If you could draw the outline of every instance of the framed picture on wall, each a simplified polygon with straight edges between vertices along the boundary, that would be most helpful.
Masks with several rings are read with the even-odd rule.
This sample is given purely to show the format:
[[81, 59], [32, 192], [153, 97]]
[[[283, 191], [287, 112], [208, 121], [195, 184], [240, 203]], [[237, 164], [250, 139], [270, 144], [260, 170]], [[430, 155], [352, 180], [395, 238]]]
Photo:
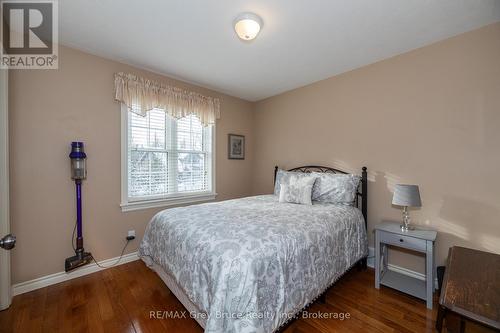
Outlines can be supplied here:
[[229, 134], [228, 137], [228, 159], [244, 159], [245, 157], [245, 137], [241, 135]]

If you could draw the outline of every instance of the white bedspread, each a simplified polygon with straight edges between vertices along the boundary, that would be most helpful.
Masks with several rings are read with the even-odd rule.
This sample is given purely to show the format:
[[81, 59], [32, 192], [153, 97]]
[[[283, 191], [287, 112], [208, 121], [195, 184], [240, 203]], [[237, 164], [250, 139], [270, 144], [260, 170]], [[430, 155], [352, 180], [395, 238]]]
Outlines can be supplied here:
[[265, 195], [164, 210], [153, 217], [147, 228], [139, 250], [140, 255], [146, 263], [153, 261], [174, 277], [191, 301], [208, 316], [205, 332], [272, 332], [321, 293], [359, 259], [367, 255], [367, 239], [363, 217], [359, 209], [354, 207], [329, 204], [304, 205], [279, 203], [275, 195]]

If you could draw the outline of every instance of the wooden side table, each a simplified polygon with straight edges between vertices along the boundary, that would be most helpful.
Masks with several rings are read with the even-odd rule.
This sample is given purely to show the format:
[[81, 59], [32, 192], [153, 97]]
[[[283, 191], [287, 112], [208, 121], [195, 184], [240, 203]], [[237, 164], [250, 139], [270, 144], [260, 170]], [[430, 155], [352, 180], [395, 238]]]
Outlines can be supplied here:
[[441, 332], [443, 320], [448, 310], [457, 313], [461, 318], [460, 331], [465, 332], [465, 319], [473, 320], [481, 324], [495, 329], [500, 331], [500, 255], [461, 247], [454, 246], [450, 248], [445, 273], [440, 299], [436, 327], [439, 332]]
[[[390, 222], [384, 222], [375, 227], [375, 288], [379, 289], [381, 284], [401, 291], [426, 301], [428, 309], [432, 309], [435, 273], [434, 252], [434, 243], [437, 235], [436, 231], [419, 229], [415, 230], [403, 231], [400, 228], [400, 223]], [[424, 281], [388, 269], [388, 245], [391, 245], [424, 253], [426, 257], [426, 280]]]

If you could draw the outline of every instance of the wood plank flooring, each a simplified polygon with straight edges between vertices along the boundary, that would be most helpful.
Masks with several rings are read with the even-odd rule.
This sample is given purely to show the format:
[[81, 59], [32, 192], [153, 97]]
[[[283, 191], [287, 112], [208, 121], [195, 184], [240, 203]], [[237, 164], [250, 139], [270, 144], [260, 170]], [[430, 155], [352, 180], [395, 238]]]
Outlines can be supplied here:
[[[0, 332], [96, 332], [203, 332], [202, 328], [192, 318], [166, 319], [150, 319], [150, 311], [185, 311], [183, 307], [155, 273], [147, 268], [142, 261], [136, 261], [14, 297], [12, 306], [7, 310], [0, 312]], [[328, 292], [325, 305], [317, 303], [309, 308], [309, 313], [349, 313], [351, 318], [342, 320], [333, 318], [328, 319], [310, 318], [297, 320], [284, 332], [288, 333], [343, 332], [435, 332], [436, 305], [432, 311], [427, 310], [424, 302], [388, 288], [377, 290], [373, 287], [374, 275], [373, 270], [359, 271], [355, 269], [348, 273]], [[477, 331], [477, 327], [469, 325], [467, 331]]]

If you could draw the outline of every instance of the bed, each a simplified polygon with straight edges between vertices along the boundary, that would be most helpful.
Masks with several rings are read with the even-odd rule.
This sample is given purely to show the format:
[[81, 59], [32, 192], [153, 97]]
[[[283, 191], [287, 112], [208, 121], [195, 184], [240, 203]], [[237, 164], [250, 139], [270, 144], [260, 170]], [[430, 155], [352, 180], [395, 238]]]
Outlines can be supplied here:
[[[274, 332], [282, 329], [299, 312], [317, 299], [347, 271], [356, 264], [366, 267], [367, 247], [366, 221], [367, 207], [367, 170], [363, 167], [361, 183], [354, 206], [317, 203], [310, 205], [279, 203], [276, 195], [264, 195], [164, 210], [155, 215], [148, 225], [139, 249], [140, 258], [156, 272], [198, 323], [208, 332]], [[322, 172], [345, 173], [336, 169], [317, 166], [306, 166], [288, 170], [296, 172]]]

